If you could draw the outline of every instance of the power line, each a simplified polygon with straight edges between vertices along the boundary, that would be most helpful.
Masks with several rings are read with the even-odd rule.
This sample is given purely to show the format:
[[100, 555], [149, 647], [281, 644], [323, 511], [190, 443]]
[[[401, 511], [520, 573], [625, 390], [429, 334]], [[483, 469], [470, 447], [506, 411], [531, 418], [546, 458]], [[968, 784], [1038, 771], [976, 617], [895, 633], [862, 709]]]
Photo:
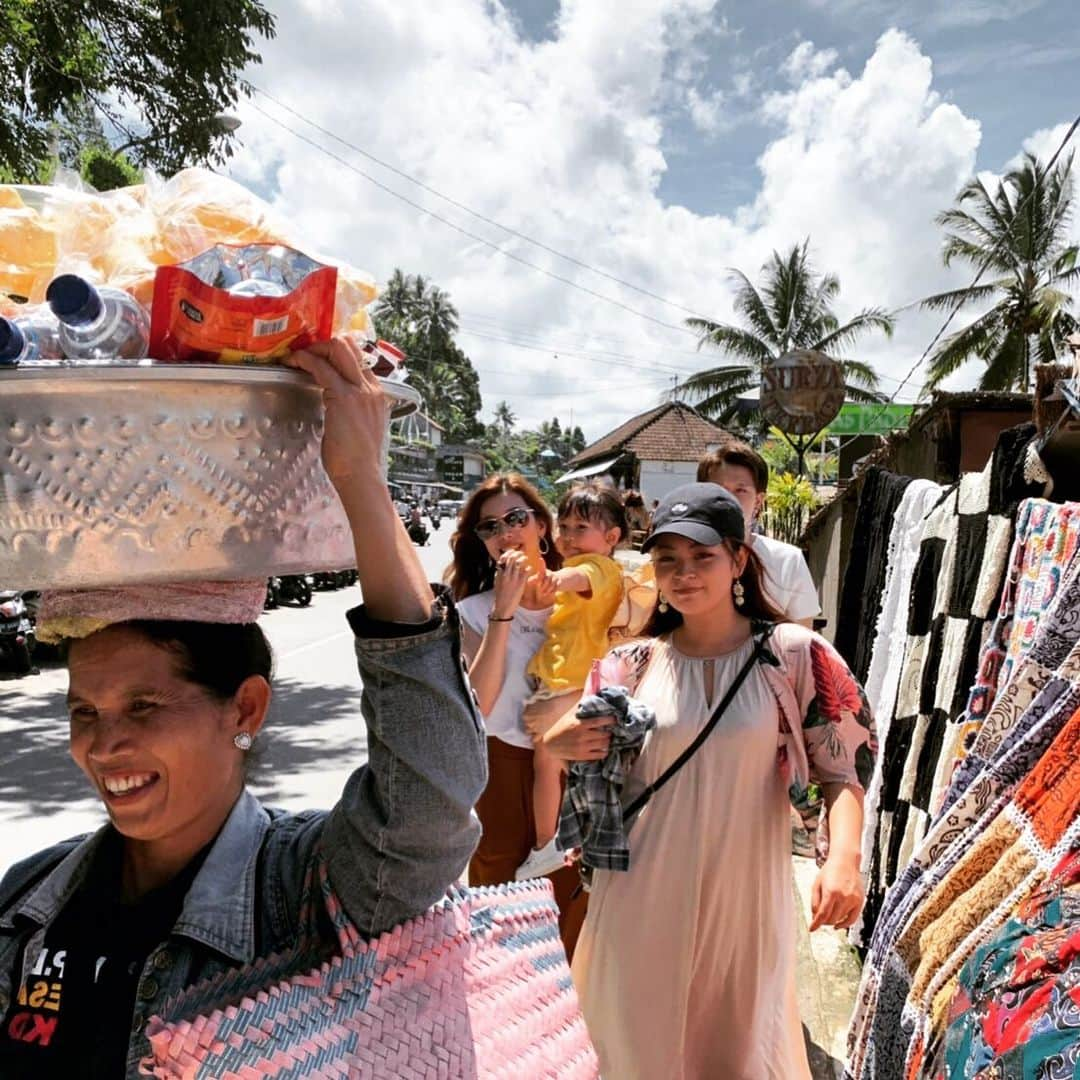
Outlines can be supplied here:
[[633, 358], [621, 359], [594, 356], [593, 354], [542, 344], [533, 344], [510, 339], [459, 326], [459, 332], [476, 338], [530, 351], [563, 356], [609, 365], [644, 371], [669, 370], [676, 374], [687, 375], [691, 373], [666, 364], [649, 362], [637, 363], [632, 362]]
[[397, 191], [321, 144], [280, 120], [254, 102], [249, 102], [251, 107], [271, 122], [301, 141], [326, 155], [386, 193], [470, 239], [487, 247], [502, 256], [605, 303], [609, 304], [654, 324], [677, 332], [694, 336], [695, 332], [688, 327], [670, 323], [652, 316], [618, 300], [600, 293], [528, 260], [482, 236], [469, 230]]
[[282, 109], [317, 131], [376, 164], [479, 220], [561, 259], [683, 313], [703, 319], [707, 317], [679, 303], [594, 266], [481, 213], [329, 130], [259, 87], [252, 85], [252, 89]]

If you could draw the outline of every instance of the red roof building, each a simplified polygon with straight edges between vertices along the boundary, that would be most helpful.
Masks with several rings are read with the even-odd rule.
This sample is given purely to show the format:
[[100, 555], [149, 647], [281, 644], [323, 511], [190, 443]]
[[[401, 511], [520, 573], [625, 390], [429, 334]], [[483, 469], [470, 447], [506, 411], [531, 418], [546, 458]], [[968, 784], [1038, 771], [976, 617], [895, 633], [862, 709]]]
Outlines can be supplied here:
[[728, 432], [705, 419], [690, 406], [680, 402], [669, 402], [630, 419], [570, 459], [560, 482], [607, 476], [619, 487], [640, 490], [648, 505], [678, 485], [694, 481], [698, 461], [730, 436]]

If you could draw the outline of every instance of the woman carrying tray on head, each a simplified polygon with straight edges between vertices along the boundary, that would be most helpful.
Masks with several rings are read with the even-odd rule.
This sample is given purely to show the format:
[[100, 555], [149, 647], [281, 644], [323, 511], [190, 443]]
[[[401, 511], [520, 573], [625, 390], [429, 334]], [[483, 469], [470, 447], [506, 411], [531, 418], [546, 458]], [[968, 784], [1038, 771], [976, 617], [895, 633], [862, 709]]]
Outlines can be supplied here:
[[[795, 921], [790, 858], [789, 798], [805, 810], [808, 781], [822, 783], [828, 805], [831, 848], [813, 889], [813, 928], [851, 926], [864, 900], [859, 868], [862, 792], [873, 766], [874, 736], [864, 695], [835, 651], [813, 632], [792, 623], [773, 624], [778, 615], [763, 592], [760, 565], [745, 539], [744, 519], [737, 500], [717, 485], [702, 482], [674, 489], [658, 506], [644, 549], [652, 557], [660, 601], [646, 638], [617, 648], [602, 662], [603, 683], [622, 685], [657, 717], [622, 794], [627, 808], [657, 785], [629, 832], [629, 870], [594, 870], [588, 912], [572, 971], [603, 1075], [624, 1080], [798, 1080], [809, 1077], [795, 987]], [[569, 714], [543, 737], [550, 750], [568, 761], [600, 760], [607, 755], [609, 717], [580, 720]]]
[[481, 831], [472, 809], [486, 782], [484, 734], [463, 673], [454, 604], [431, 590], [380, 473], [380, 448], [389, 412], [378, 382], [349, 341], [335, 341], [292, 356], [289, 365], [309, 372], [323, 388], [327, 411], [322, 459], [359, 538], [355, 555], [365, 604], [349, 613], [362, 681], [370, 764], [356, 769], [332, 810], [289, 815], [265, 810], [245, 788], [245, 753], [258, 736], [269, 706], [271, 656], [256, 619], [261, 609], [265, 584], [95, 591], [50, 601], [69, 643], [71, 753], [106, 806], [111, 822], [90, 837], [48, 848], [7, 871], [0, 886], [0, 1077], [135, 1077], [148, 1050], [144, 1024], [171, 995], [204, 979], [289, 947], [297, 937], [302, 887], [313, 860], [324, 860], [330, 884], [359, 933], [371, 938], [430, 908], [462, 874]]

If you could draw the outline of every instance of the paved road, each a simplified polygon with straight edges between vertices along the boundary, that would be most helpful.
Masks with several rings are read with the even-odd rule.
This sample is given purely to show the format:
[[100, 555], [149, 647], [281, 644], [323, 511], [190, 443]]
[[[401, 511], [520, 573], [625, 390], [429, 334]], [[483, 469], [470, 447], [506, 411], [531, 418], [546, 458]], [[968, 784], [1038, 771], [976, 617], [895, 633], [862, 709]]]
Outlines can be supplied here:
[[[335, 592], [317, 593], [308, 609], [284, 608], [265, 613], [261, 621], [276, 655], [274, 702], [257, 753], [251, 788], [260, 797], [291, 810], [331, 806], [348, 775], [367, 755], [359, 708], [360, 682], [356, 671], [351, 635], [343, 614], [362, 600], [358, 587]], [[0, 682], [0, 875], [12, 862], [50, 843], [96, 827], [104, 818], [100, 804], [66, 752], [67, 728], [63, 696], [66, 691], [66, 673], [57, 666], [48, 666], [37, 676]], [[439, 579], [449, 559], [449, 526], [446, 522], [420, 554], [431, 581]]]

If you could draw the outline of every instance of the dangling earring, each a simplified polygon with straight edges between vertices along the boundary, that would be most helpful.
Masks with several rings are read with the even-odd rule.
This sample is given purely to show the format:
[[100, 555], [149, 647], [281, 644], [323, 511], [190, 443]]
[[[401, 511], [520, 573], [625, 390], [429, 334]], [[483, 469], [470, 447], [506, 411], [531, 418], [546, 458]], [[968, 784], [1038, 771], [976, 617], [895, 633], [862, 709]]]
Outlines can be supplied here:
[[733, 582], [732, 590], [736, 607], [740, 608], [744, 606], [745, 602], [745, 588], [738, 578]]
[[539, 543], [539, 550], [541, 554], [546, 556], [550, 549], [546, 536], [541, 536]]
[[669, 610], [669, 605], [665, 597], [660, 592], [658, 603], [658, 610], [660, 614], [666, 614]]

